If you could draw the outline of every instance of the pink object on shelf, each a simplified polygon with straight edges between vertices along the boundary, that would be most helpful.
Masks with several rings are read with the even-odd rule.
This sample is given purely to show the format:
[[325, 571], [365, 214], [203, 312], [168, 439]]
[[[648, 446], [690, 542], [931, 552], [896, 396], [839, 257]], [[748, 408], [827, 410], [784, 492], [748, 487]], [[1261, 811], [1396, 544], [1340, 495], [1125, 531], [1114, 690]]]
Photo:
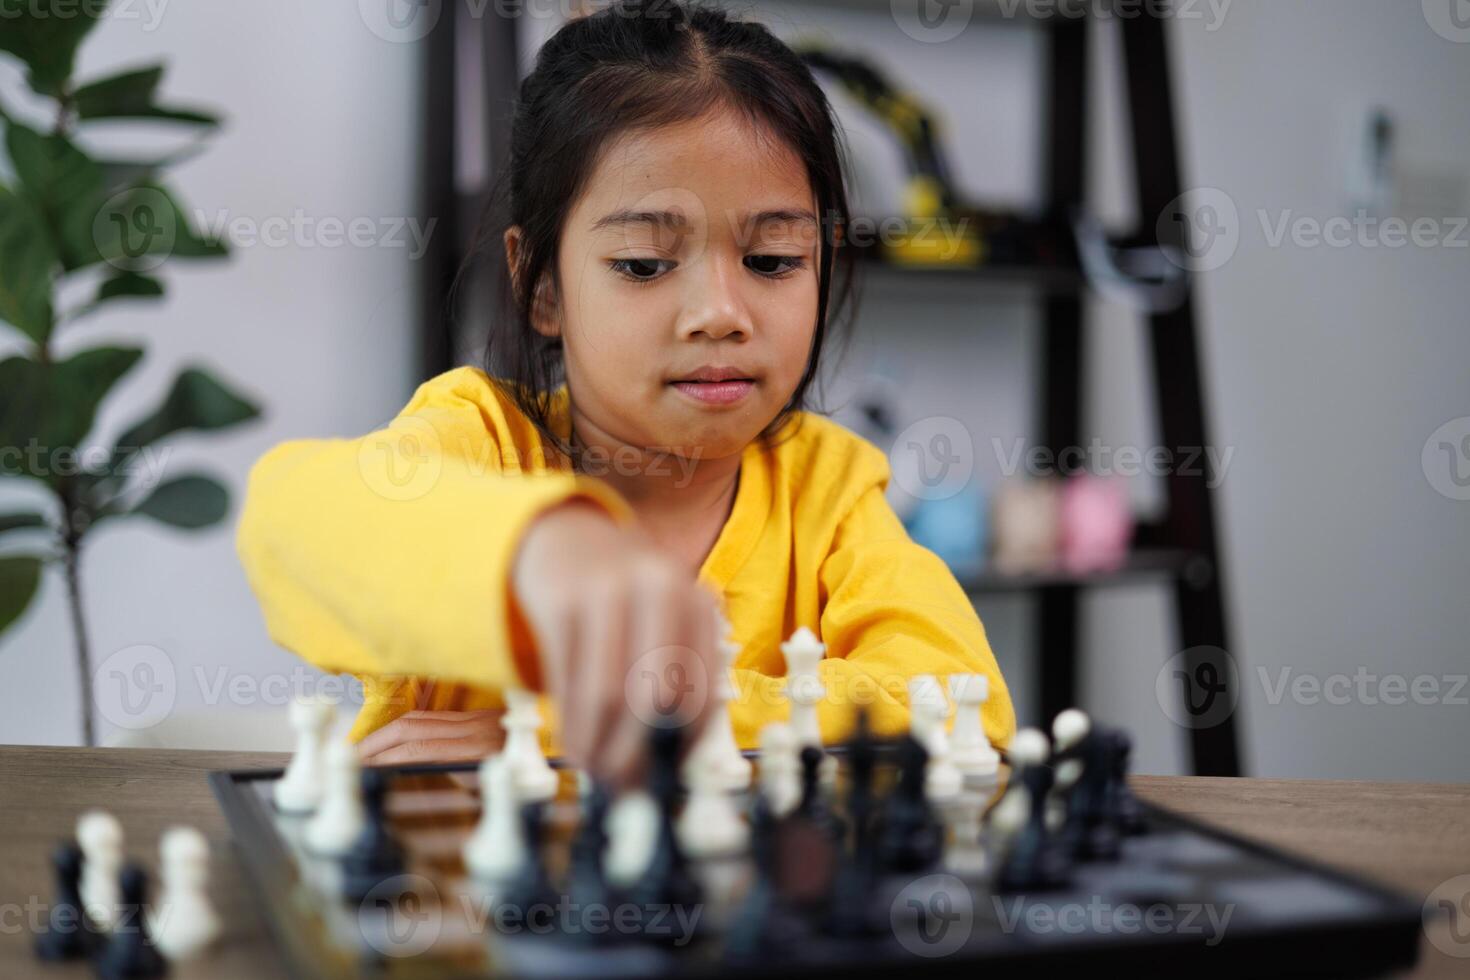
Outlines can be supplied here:
[[1126, 561], [1134, 526], [1125, 483], [1118, 479], [1079, 474], [1066, 481], [1061, 492], [1060, 515], [1061, 559], [1065, 568], [1073, 573], [1116, 570]]

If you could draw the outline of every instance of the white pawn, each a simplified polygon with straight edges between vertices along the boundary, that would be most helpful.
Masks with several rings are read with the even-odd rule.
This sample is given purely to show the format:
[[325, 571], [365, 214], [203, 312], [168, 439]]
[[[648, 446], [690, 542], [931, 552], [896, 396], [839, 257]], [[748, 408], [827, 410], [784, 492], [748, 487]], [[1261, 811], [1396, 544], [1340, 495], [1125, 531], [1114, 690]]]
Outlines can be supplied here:
[[171, 962], [192, 960], [216, 940], [220, 931], [220, 922], [207, 894], [210, 855], [208, 842], [199, 831], [190, 827], [172, 827], [163, 834], [160, 845], [162, 892], [150, 918], [153, 941], [161, 953]]
[[925, 748], [929, 756], [925, 773], [925, 792], [931, 800], [950, 800], [959, 793], [963, 784], [963, 776], [951, 759], [946, 723], [949, 711], [948, 704], [938, 678], [932, 675], [915, 675], [909, 682], [911, 733]]
[[759, 777], [761, 792], [772, 814], [782, 818], [795, 810], [800, 801], [802, 794], [799, 746], [792, 727], [784, 722], [769, 723], [761, 729]]
[[273, 798], [278, 809], [286, 813], [311, 813], [320, 804], [323, 784], [323, 753], [328, 731], [336, 718], [335, 704], [312, 696], [305, 696], [294, 700], [289, 709], [289, 722], [297, 737], [295, 751], [284, 775], [273, 787]]
[[543, 725], [536, 693], [527, 690], [508, 688], [504, 693], [508, 710], [501, 721], [507, 733], [503, 753], [509, 761], [514, 772], [518, 797], [524, 802], [545, 802], [553, 798], [557, 791], [558, 777], [547, 761], [540, 744], [539, 732]]
[[1028, 766], [1044, 764], [1049, 752], [1049, 743], [1044, 733], [1034, 728], [1023, 728], [1013, 737], [1008, 752], [1011, 776], [1007, 790], [991, 811], [989, 826], [989, 838], [993, 847], [1003, 852], [1029, 818], [1031, 806], [1029, 792], [1018, 777], [1019, 772]]
[[708, 759], [697, 759], [690, 768], [690, 795], [677, 824], [679, 839], [688, 855], [695, 858], [706, 858], [735, 854], [743, 851], [748, 840], [748, 829], [726, 787], [724, 777]]
[[522, 866], [526, 849], [520, 816], [520, 802], [513, 763], [505, 752], [482, 760], [479, 770], [481, 815], [475, 830], [466, 842], [462, 853], [467, 868], [474, 877], [490, 883], [501, 883], [511, 880]]
[[615, 886], [626, 888], [637, 882], [651, 864], [657, 848], [662, 816], [657, 802], [646, 791], [634, 790], [620, 795], [609, 808], [607, 819], [608, 845], [604, 865], [607, 880]]
[[305, 828], [304, 837], [306, 845], [312, 852], [329, 857], [340, 857], [347, 853], [363, 830], [366, 819], [362, 800], [360, 766], [357, 750], [349, 741], [339, 739], [331, 742], [324, 751], [324, 791], [321, 805]]
[[991, 745], [984, 731], [982, 720], [983, 707], [988, 699], [988, 678], [982, 674], [949, 675], [948, 681], [951, 697], [955, 704], [955, 718], [950, 744], [952, 761], [964, 776], [985, 780], [998, 774], [999, 755]]
[[119, 876], [123, 860], [123, 830], [115, 817], [103, 811], [93, 810], [85, 813], [79, 818], [76, 830], [77, 843], [83, 855], [79, 892], [85, 914], [100, 928], [110, 930], [116, 921], [122, 897], [119, 884]]
[[[1046, 812], [1047, 826], [1054, 831], [1065, 822], [1068, 796], [1083, 773], [1083, 760], [1072, 758], [1064, 760], [1057, 765], [1054, 786], [1048, 798]], [[1061, 753], [1078, 745], [1090, 732], [1090, 717], [1080, 709], [1072, 708], [1060, 712], [1053, 721], [1053, 744], [1056, 752]]]
[[735, 693], [731, 675], [740, 646], [729, 639], [731, 626], [721, 615], [719, 648], [721, 653], [721, 672], [714, 685], [715, 706], [699, 743], [689, 755], [683, 773], [685, 782], [692, 786], [695, 777], [691, 768], [698, 757], [701, 765], [711, 770], [709, 777], [712, 784], [728, 792], [744, 790], [751, 784], [752, 765], [741, 753], [734, 736], [728, 706]]

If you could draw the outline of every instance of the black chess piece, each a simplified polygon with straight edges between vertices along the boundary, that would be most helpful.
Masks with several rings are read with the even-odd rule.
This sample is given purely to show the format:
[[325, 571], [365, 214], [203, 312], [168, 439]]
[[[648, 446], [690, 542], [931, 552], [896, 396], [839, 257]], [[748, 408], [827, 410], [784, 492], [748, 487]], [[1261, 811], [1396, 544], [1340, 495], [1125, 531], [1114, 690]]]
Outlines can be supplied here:
[[801, 750], [800, 761], [802, 768], [802, 796], [795, 813], [797, 817], [807, 821], [835, 842], [840, 842], [846, 835], [846, 825], [823, 798], [820, 783], [820, 771], [827, 754], [817, 746], [806, 746]]
[[55, 880], [55, 897], [49, 909], [47, 923], [35, 937], [34, 944], [36, 955], [44, 961], [62, 961], [89, 957], [95, 952], [102, 939], [92, 928], [83, 911], [79, 890], [83, 857], [80, 849], [74, 842], [68, 841], [58, 845], [53, 854], [52, 861]]
[[777, 841], [778, 827], [785, 822], [775, 817], [764, 797], [758, 797], [752, 813], [751, 854], [755, 869], [755, 877], [748, 892], [724, 937], [722, 955], [727, 964], [736, 967], [748, 967], [768, 964], [771, 960], [797, 948], [811, 933], [804, 919], [790, 903], [783, 899], [777, 880], [779, 858]]
[[874, 933], [876, 924], [872, 914], [872, 896], [876, 871], [876, 856], [872, 824], [874, 803], [873, 783], [876, 755], [866, 711], [860, 709], [854, 735], [848, 746], [849, 788], [847, 802], [852, 831], [851, 850], [845, 854], [834, 885], [827, 931], [841, 937], [855, 937]]
[[[681, 734], [678, 727], [654, 727], [651, 731], [652, 746], [649, 789], [659, 808], [659, 830], [653, 856], [643, 875], [629, 890], [628, 900], [643, 910], [693, 910], [702, 900], [702, 890], [690, 873], [686, 856], [676, 836], [674, 814], [679, 792], [678, 774]], [[674, 917], [662, 915], [656, 922], [651, 918], [642, 935], [654, 941], [671, 941], [681, 938], [670, 924]]]
[[1110, 748], [1110, 769], [1108, 785], [1106, 789], [1106, 806], [1117, 829], [1123, 836], [1138, 836], [1148, 833], [1148, 823], [1142, 806], [1127, 783], [1132, 747], [1132, 738], [1120, 729], [1111, 731], [1112, 744]]
[[944, 838], [942, 826], [933, 813], [925, 794], [925, 776], [929, 756], [924, 746], [911, 736], [906, 736], [898, 746], [899, 782], [886, 801], [877, 838], [877, 857], [880, 870], [904, 873], [924, 870], [936, 864], [942, 855]]
[[1121, 855], [1121, 839], [1116, 818], [1110, 813], [1109, 790], [1114, 764], [1114, 740], [1106, 729], [1094, 728], [1076, 748], [1084, 766], [1068, 800], [1067, 820], [1062, 835], [1067, 849], [1077, 861], [1114, 861]]
[[[573, 904], [582, 909], [611, 909], [615, 905], [604, 869], [604, 859], [609, 839], [606, 824], [610, 803], [609, 794], [603, 786], [595, 783], [582, 800], [582, 818], [571, 844], [567, 880], [567, 891]], [[591, 943], [606, 941], [616, 937], [616, 931], [599, 932], [587, 930], [570, 937], [582, 942]]]
[[154, 945], [150, 935], [145, 913], [148, 883], [146, 872], [135, 864], [129, 864], [121, 871], [119, 883], [122, 900], [119, 912], [106, 945], [94, 960], [95, 971], [100, 980], [145, 980], [164, 976], [167, 972], [167, 963]]
[[1054, 784], [1055, 774], [1050, 765], [1036, 764], [1025, 767], [1018, 776], [1030, 800], [1030, 812], [1026, 823], [1015, 837], [997, 875], [996, 886], [999, 891], [1011, 893], [1045, 891], [1065, 886], [1070, 879], [1071, 862], [1064, 840], [1051, 833], [1046, 824], [1047, 798]]
[[524, 845], [524, 858], [520, 868], [513, 879], [507, 883], [502, 894], [503, 903], [520, 911], [523, 920], [529, 918], [531, 908], [542, 905], [555, 906], [556, 897], [550, 881], [545, 862], [544, 804], [536, 800], [521, 804], [519, 814], [522, 827], [522, 838]]
[[365, 768], [361, 777], [365, 817], [363, 829], [349, 851], [341, 860], [343, 899], [360, 904], [383, 883], [403, 873], [405, 865], [403, 851], [388, 825], [385, 809], [389, 780], [387, 772], [377, 768]]

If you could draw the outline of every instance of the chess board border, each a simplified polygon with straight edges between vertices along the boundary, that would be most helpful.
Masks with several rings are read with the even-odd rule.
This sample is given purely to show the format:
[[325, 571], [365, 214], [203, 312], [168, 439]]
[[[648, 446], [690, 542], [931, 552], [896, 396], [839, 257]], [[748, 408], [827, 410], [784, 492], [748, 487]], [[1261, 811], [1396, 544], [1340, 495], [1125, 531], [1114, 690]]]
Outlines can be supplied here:
[[[1010, 955], [981, 959], [960, 956], [911, 962], [928, 977], [973, 977], [978, 970], [989, 980], [1011, 977], [1033, 980], [1037, 972], [1118, 970], [1136, 968], [1142, 951], [1150, 951], [1149, 971], [1161, 973], [1186, 969], [1191, 979], [1273, 976], [1381, 977], [1407, 970], [1418, 961], [1422, 926], [1422, 902], [1358, 876], [1235, 834], [1152, 803], [1141, 802], [1146, 816], [1240, 849], [1255, 856], [1331, 882], [1381, 904], [1383, 913], [1366, 925], [1327, 921], [1317, 926], [1296, 925], [1278, 930], [1256, 927], [1245, 943], [1238, 938], [1214, 948], [1208, 958], [1180, 938], [1140, 933], [1125, 944], [1112, 940], [1053, 949], [1035, 947]], [[289, 975], [295, 980], [352, 980], [376, 974], [339, 961], [337, 970], [317, 931], [307, 927], [283, 900], [298, 877], [291, 852], [276, 828], [274, 811], [249, 784], [282, 778], [285, 769], [210, 772], [208, 780], [231, 828], [236, 848]], [[422, 977], [426, 980], [486, 980], [492, 973], [457, 971], [446, 963], [442, 969], [416, 970], [397, 960], [392, 970], [379, 970], [377, 975]], [[476, 772], [475, 762], [386, 767], [396, 775]], [[891, 975], [894, 961], [866, 963], [840, 962], [833, 976]], [[757, 968], [763, 980], [787, 976], [813, 980], [813, 965], [774, 963]], [[735, 976], [753, 972], [749, 967], [717, 971], [714, 976]], [[1302, 960], [1301, 949], [1322, 950], [1321, 958]], [[845, 755], [840, 746], [828, 749], [832, 755]], [[552, 767], [565, 768], [560, 759], [550, 759]]]

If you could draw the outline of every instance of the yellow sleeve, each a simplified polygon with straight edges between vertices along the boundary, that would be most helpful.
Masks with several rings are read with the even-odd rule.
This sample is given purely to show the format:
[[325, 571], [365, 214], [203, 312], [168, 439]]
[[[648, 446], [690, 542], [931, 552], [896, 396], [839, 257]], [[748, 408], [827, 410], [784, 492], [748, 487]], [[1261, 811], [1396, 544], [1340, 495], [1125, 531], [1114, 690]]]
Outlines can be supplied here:
[[541, 687], [530, 637], [514, 607], [508, 576], [522, 531], [538, 513], [574, 497], [593, 501], [622, 522], [633, 519], [627, 504], [605, 484], [566, 471], [540, 470], [513, 443], [502, 406], [480, 384], [443, 382], [444, 376], [421, 385], [407, 407], [387, 426], [360, 438], [292, 440], [269, 450], [251, 469], [236, 539], [237, 550], [273, 640], [319, 668], [371, 678], [426, 677], [496, 689], [509, 685]]
[[[1009, 693], [974, 607], [942, 559], [912, 541], [885, 499], [880, 485], [865, 490], [841, 525], [819, 573], [825, 598], [818, 633], [828, 649], [819, 671], [827, 693], [817, 708], [823, 740], [829, 745], [848, 739], [858, 705], [865, 706], [874, 733], [889, 736], [906, 733], [909, 725], [907, 684], [912, 675], [980, 673], [989, 677], [989, 698], [983, 710], [983, 726], [993, 745], [1005, 746], [1015, 732], [1016, 721]], [[761, 724], [787, 718], [788, 708], [783, 692], [785, 677], [771, 677], [752, 670], [736, 670], [737, 699], [729, 706], [740, 743], [756, 745]]]

